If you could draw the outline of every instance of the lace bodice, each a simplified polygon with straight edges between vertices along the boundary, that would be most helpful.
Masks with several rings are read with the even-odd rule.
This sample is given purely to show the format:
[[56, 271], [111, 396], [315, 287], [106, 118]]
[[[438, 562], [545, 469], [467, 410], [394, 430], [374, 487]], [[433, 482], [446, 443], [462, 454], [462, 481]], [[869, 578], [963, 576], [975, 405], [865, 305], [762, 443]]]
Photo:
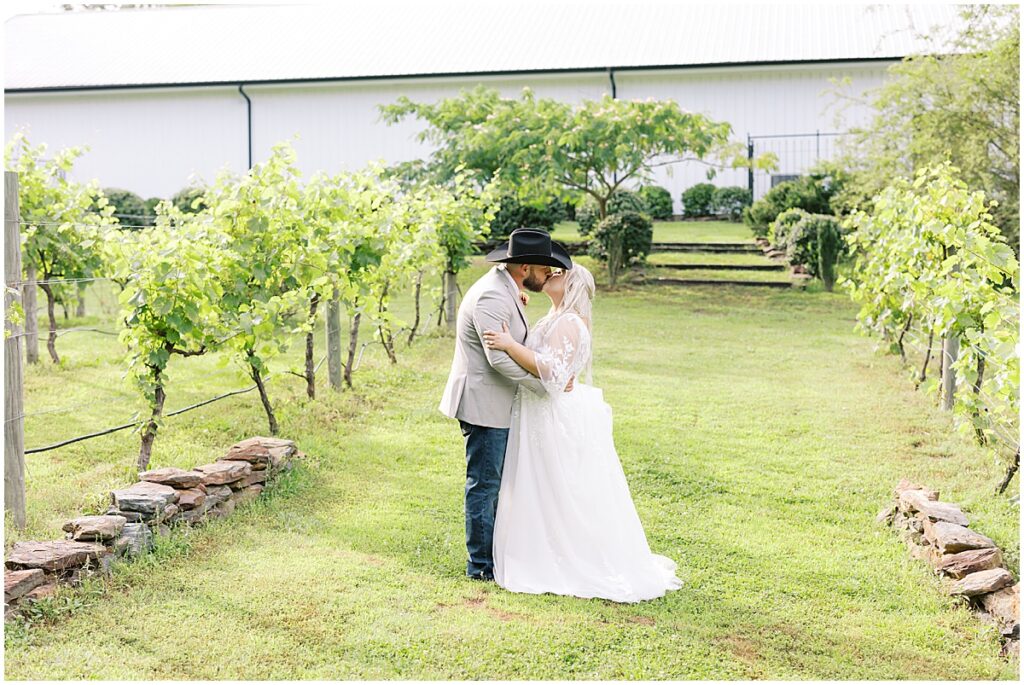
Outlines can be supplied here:
[[579, 316], [570, 312], [559, 314], [547, 321], [543, 321], [531, 330], [525, 345], [535, 352], [541, 382], [549, 394], [562, 393], [571, 378], [579, 376], [580, 372], [587, 367], [591, 356], [591, 338], [587, 326]]

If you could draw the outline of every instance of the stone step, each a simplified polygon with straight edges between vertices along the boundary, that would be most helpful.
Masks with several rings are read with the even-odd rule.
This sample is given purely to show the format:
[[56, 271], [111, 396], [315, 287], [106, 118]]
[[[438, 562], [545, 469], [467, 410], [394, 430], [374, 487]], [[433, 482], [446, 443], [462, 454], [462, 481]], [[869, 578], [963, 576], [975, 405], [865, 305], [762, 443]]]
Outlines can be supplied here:
[[743, 253], [762, 254], [763, 250], [754, 243], [711, 243], [689, 242], [654, 242], [651, 249], [652, 252], [685, 252], [708, 253]]
[[763, 272], [774, 271], [786, 271], [786, 265], [782, 264], [735, 265], [725, 264], [650, 264], [652, 267], [677, 270], [705, 270], [726, 271], [730, 270], [735, 271], [759, 271]]
[[728, 285], [761, 287], [784, 288], [789, 288], [794, 287], [792, 283], [784, 281], [757, 281], [705, 279], [683, 279], [659, 277], [644, 280], [646, 284], [663, 285], [705, 285], [724, 286]]

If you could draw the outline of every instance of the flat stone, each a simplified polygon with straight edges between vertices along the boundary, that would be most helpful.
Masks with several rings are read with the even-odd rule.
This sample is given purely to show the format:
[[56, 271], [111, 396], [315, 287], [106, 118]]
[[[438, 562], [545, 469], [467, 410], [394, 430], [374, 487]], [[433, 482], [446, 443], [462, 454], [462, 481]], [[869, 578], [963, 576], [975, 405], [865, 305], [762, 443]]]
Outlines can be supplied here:
[[236, 507], [246, 504], [259, 496], [263, 489], [263, 486], [259, 484], [255, 484], [233, 493], [229, 501], [233, 501]]
[[1001, 567], [1003, 562], [1001, 550], [995, 546], [990, 548], [972, 549], [949, 555], [943, 555], [936, 566], [936, 570], [956, 579], [962, 578], [969, 574], [984, 570], [988, 570]]
[[993, 618], [1003, 634], [1011, 634], [1014, 630], [1015, 626], [1019, 626], [1020, 615], [1019, 598], [1019, 583], [1003, 588], [995, 592], [983, 595], [980, 599], [984, 608]]
[[187, 471], [183, 469], [172, 467], [165, 467], [140, 473], [139, 478], [144, 481], [152, 482], [169, 486], [178, 489], [185, 489], [194, 488], [202, 482], [202, 475], [194, 471]]
[[232, 492], [231, 488], [225, 485], [223, 486], [214, 486], [208, 487], [206, 498], [210, 508], [229, 498]]
[[891, 524], [893, 516], [895, 513], [896, 509], [895, 505], [889, 505], [882, 508], [876, 516], [875, 518], [875, 522], [880, 524], [884, 523]]
[[156, 517], [167, 506], [177, 501], [178, 497], [177, 491], [173, 487], [145, 481], [139, 481], [128, 488], [111, 491], [114, 506], [122, 510], [139, 512], [146, 518]]
[[970, 549], [976, 549], [996, 547], [995, 543], [989, 538], [959, 525], [943, 521], [932, 521], [926, 518], [923, 522], [925, 538], [929, 540], [942, 554], [950, 554]]
[[974, 596], [997, 591], [1014, 583], [1012, 575], [1006, 569], [996, 568], [970, 574], [955, 582], [951, 587], [949, 593], [953, 595]]
[[115, 507], [110, 507], [106, 512], [106, 516], [120, 516], [126, 519], [127, 522], [140, 522], [143, 520], [143, 516], [139, 512], [131, 511], [124, 511], [120, 510]]
[[232, 514], [236, 506], [234, 500], [228, 499], [221, 502], [211, 509], [208, 515], [213, 517], [222, 518]]
[[40, 585], [46, 582], [46, 575], [41, 569], [35, 568], [22, 570], [7, 570], [4, 574], [4, 600], [6, 604], [16, 600]]
[[153, 535], [148, 525], [141, 523], [129, 523], [124, 526], [122, 534], [115, 543], [114, 548], [125, 557], [133, 557], [138, 556], [151, 550], [153, 545]]
[[927, 498], [936, 502], [939, 498], [939, 494], [938, 491], [934, 491], [912, 482], [906, 479], [901, 479], [893, 491], [894, 496], [898, 499], [900, 497], [901, 493], [907, 490], [918, 490], [924, 492]]
[[250, 464], [243, 461], [230, 460], [221, 461], [196, 467], [196, 470], [202, 474], [202, 482], [206, 485], [221, 485], [233, 482], [245, 477], [251, 473], [252, 468]]
[[94, 560], [106, 552], [104, 546], [96, 543], [61, 540], [57, 541], [35, 541], [14, 543], [6, 561], [7, 568], [15, 569], [38, 568], [51, 573], [58, 572], [78, 567], [89, 561]]
[[52, 597], [57, 593], [58, 587], [56, 582], [51, 580], [51, 581], [35, 588], [22, 597], [21, 602], [31, 602]]
[[934, 521], [946, 521], [965, 527], [969, 525], [969, 521], [958, 506], [952, 504], [935, 501], [928, 499], [925, 492], [920, 490], [904, 490], [899, 496], [902, 510], [910, 512], [917, 512]]
[[246, 477], [230, 484], [230, 488], [235, 491], [244, 489], [256, 484], [260, 484], [265, 483], [269, 475], [267, 470], [254, 470]]
[[179, 490], [179, 495], [178, 506], [184, 511], [195, 509], [203, 504], [207, 496], [205, 492], [197, 487], [184, 490]]
[[176, 504], [172, 504], [165, 509], [160, 520], [161, 523], [172, 523], [180, 513], [180, 509]]
[[127, 522], [127, 518], [122, 516], [103, 515], [101, 516], [84, 516], [73, 519], [64, 524], [62, 529], [71, 534], [72, 540], [101, 541], [113, 539], [119, 536], [123, 527]]

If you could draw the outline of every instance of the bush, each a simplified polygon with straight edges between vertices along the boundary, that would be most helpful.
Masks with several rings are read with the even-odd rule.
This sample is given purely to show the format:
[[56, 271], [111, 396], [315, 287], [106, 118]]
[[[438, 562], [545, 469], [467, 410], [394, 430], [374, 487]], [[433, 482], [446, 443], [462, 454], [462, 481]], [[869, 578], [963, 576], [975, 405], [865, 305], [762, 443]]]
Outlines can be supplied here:
[[646, 213], [655, 220], [668, 220], [672, 218], [673, 212], [673, 206], [671, 194], [668, 190], [663, 187], [654, 185], [647, 185], [638, 189], [637, 194], [644, 203]]
[[646, 214], [630, 211], [626, 211], [609, 215], [596, 226], [589, 248], [591, 256], [607, 263], [609, 271], [609, 280], [611, 285], [615, 286], [620, 269], [628, 265], [643, 263], [650, 252], [653, 238], [653, 224]]
[[197, 213], [207, 206], [205, 200], [205, 188], [195, 187], [189, 187], [180, 191], [171, 198], [171, 202], [181, 211], [185, 213]]
[[688, 217], [708, 216], [712, 214], [714, 205], [714, 197], [716, 186], [710, 183], [699, 183], [682, 192], [683, 214]]
[[767, 234], [770, 244], [775, 247], [785, 250], [788, 246], [789, 236], [794, 226], [810, 214], [804, 210], [799, 208], [793, 208], [780, 213], [770, 225]]
[[789, 263], [803, 265], [811, 276], [823, 280], [827, 277], [832, 280], [826, 282], [826, 288], [830, 290], [834, 279], [834, 269], [839, 256], [846, 250], [839, 222], [835, 216], [818, 214], [807, 214], [793, 225], [789, 235], [786, 253]]
[[716, 216], [727, 218], [732, 221], [740, 221], [744, 209], [752, 204], [752, 194], [749, 189], [738, 186], [716, 188], [713, 195], [713, 212]]
[[490, 225], [490, 238], [495, 239], [504, 239], [514, 230], [518, 228], [540, 228], [549, 232], [553, 230], [555, 224], [565, 218], [564, 204], [560, 202], [552, 202], [547, 204], [525, 203], [513, 195], [506, 195], [501, 198], [500, 207]]
[[764, 237], [767, 233], [769, 225], [775, 220], [777, 216], [788, 209], [799, 208], [811, 213], [820, 214], [832, 214], [830, 200], [838, 188], [829, 175], [812, 174], [778, 184], [750, 206], [743, 210], [742, 218], [757, 236]]
[[[607, 216], [628, 211], [642, 214], [646, 214], [646, 207], [642, 199], [633, 191], [618, 190], [609, 199], [607, 207]], [[589, 235], [598, 222], [599, 216], [597, 201], [588, 195], [576, 212], [576, 219], [579, 225], [579, 233], [583, 236]]]
[[127, 190], [115, 188], [106, 188], [103, 192], [115, 209], [113, 216], [117, 218], [122, 225], [135, 226], [148, 226], [154, 223], [155, 212], [148, 210], [146, 203], [139, 195]]

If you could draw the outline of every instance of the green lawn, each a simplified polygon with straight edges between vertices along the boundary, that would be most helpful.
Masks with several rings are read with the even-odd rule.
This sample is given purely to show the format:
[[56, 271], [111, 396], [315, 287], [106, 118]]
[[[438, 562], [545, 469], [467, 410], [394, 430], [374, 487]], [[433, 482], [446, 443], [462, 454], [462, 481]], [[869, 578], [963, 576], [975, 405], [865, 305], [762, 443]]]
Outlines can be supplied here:
[[[353, 391], [305, 400], [301, 379], [281, 374], [270, 381], [285, 436], [296, 439], [310, 458], [255, 504], [200, 530], [175, 532], [147, 562], [120, 567], [111, 581], [67, 593], [37, 625], [7, 625], [4, 676], [15, 679], [1015, 679], [1017, 670], [998, 656], [998, 635], [940, 590], [938, 582], [874, 517], [901, 476], [921, 481], [968, 510], [974, 527], [1003, 546], [1014, 574], [1019, 570], [1018, 511], [991, 491], [1002, 472], [982, 451], [951, 433], [949, 418], [907, 382], [895, 359], [874, 354], [871, 342], [853, 333], [854, 306], [839, 292], [668, 286], [600, 291], [595, 308], [595, 380], [614, 409], [616, 443], [652, 548], [677, 560], [686, 586], [662, 599], [636, 605], [550, 596], [517, 595], [464, 578], [463, 445], [457, 426], [436, 411], [451, 358], [451, 338], [423, 337], [391, 368], [376, 345], [368, 348]], [[30, 417], [26, 441], [31, 447], [121, 421], [138, 408], [120, 382], [121, 357], [111, 337], [82, 333], [61, 337], [67, 367], [30, 370], [26, 412], [84, 404], [73, 412]], [[129, 480], [138, 436], [122, 433], [29, 457], [30, 535], [57, 537], [63, 518], [100, 501], [108, 489]], [[193, 465], [215, 458], [233, 440], [267, 431], [257, 397], [248, 393], [169, 420], [155, 444], [154, 465]], [[233, 369], [201, 358], [174, 361], [168, 405], [171, 409], [248, 383]], [[547, 309], [538, 295], [527, 309], [535, 320]], [[463, 282], [481, 274], [479, 261]], [[287, 361], [298, 366], [298, 348]]]
[[[660, 221], [654, 223], [654, 234], [653, 238], [655, 242], [753, 242], [753, 236], [746, 224], [721, 221]], [[566, 222], [558, 223], [551, 235], [556, 241], [578, 241], [584, 239], [579, 235], [577, 222]]]

